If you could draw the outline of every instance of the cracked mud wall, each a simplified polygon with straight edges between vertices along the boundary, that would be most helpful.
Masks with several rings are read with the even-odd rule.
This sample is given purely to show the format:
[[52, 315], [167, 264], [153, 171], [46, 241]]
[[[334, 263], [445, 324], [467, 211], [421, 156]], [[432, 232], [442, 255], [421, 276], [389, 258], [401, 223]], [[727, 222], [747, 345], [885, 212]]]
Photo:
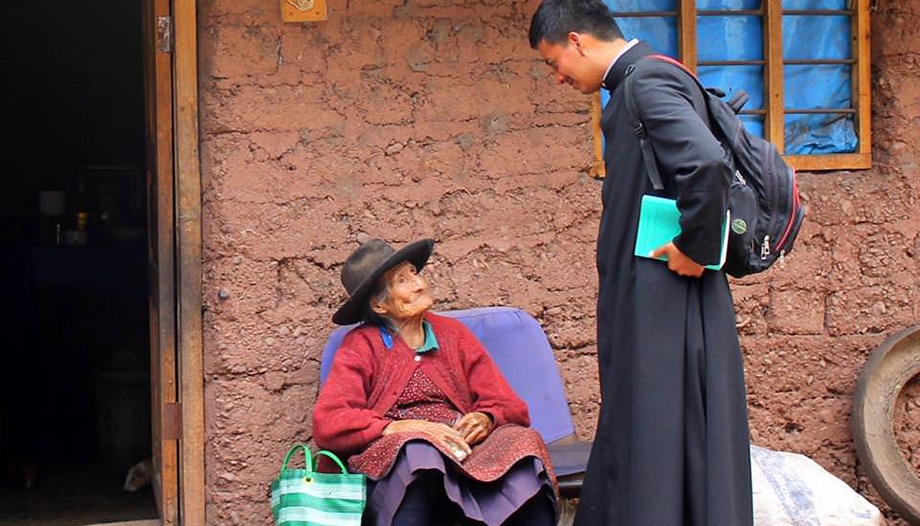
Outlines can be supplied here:
[[[377, 236], [399, 245], [426, 236], [439, 241], [427, 273], [441, 309], [510, 304], [534, 314], [546, 328], [562, 372], [579, 436], [591, 438], [597, 413], [594, 244], [600, 207], [598, 182], [587, 175], [592, 159], [587, 98], [553, 83], [544, 64], [528, 45], [525, 32], [536, 3], [487, 0], [330, 1], [330, 20], [311, 24], [281, 23], [277, 1], [199, 1], [200, 125], [203, 190], [207, 508], [208, 524], [268, 524], [268, 487], [290, 442], [311, 439], [311, 408], [317, 394], [319, 359], [332, 313], [345, 297], [338, 279], [341, 263], [359, 240]], [[873, 20], [873, 112], [875, 168], [867, 171], [801, 174], [800, 183], [811, 214], [786, 268], [733, 283], [746, 366], [753, 442], [762, 446], [805, 453], [879, 503], [856, 462], [847, 416], [856, 378], [870, 351], [891, 333], [920, 320], [920, 236], [918, 149], [912, 136], [920, 127], [920, 0], [881, 1]], [[907, 445], [920, 418], [920, 408], [900, 416]]]

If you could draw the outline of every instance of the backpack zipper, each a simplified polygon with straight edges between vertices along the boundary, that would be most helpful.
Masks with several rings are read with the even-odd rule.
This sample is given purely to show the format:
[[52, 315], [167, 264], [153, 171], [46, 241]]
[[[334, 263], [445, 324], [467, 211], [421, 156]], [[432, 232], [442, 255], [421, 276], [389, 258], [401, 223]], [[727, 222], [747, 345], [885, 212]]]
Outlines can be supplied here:
[[791, 232], [797, 212], [799, 208], [800, 201], [799, 194], [797, 190], [797, 177], [794, 167], [793, 170], [793, 181], [792, 190], [794, 195], [793, 204], [789, 220], [786, 229], [777, 246], [781, 248]]
[[[793, 167], [793, 188], [794, 198], [791, 213], [788, 219], [786, 228], [781, 237], [779, 242], [775, 245], [780, 251], [780, 257], [782, 260], [785, 253], [785, 248], [781, 248], [791, 232], [797, 212], [799, 208], [799, 197], [797, 189], [797, 182], [795, 169]], [[681, 62], [665, 55], [656, 54], [649, 57], [669, 62], [678, 66], [699, 81], [695, 74]], [[766, 235], [761, 246], [761, 259], [766, 259], [771, 253], [770, 240], [770, 236]], [[742, 184], [746, 184], [746, 181], [740, 176], [740, 172], [736, 169], [736, 173], [741, 179]], [[739, 118], [738, 123], [738, 128], [744, 127]], [[736, 130], [736, 137], [739, 135]]]
[[[790, 216], [785, 230], [780, 240], [776, 245], [777, 248], [782, 247], [791, 232], [799, 206], [799, 198], [795, 181], [795, 174], [793, 177], [793, 191], [795, 196]], [[761, 259], [764, 260], [771, 254], [770, 239], [770, 235], [765, 235], [761, 249]], [[784, 255], [785, 249], [784, 248], [780, 250], [780, 259]]]

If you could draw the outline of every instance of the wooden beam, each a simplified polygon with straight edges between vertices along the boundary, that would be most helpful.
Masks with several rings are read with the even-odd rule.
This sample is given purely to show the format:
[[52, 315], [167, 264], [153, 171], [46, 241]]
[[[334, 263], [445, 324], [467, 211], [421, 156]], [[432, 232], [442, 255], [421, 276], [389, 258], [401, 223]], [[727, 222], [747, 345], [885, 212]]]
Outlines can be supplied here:
[[181, 524], [188, 526], [205, 525], [205, 498], [203, 357], [201, 299], [201, 193], [198, 126], [197, 45], [196, 0], [174, 0], [175, 44], [174, 63], [175, 75], [176, 131], [175, 137], [177, 205], [178, 349], [182, 430], [180, 442], [180, 486]]
[[871, 155], [866, 153], [851, 153], [849, 154], [829, 154], [795, 155], [785, 156], [786, 161], [790, 163], [797, 171], [821, 171], [866, 169], [871, 168], [872, 161]]
[[782, 15], [782, 7], [780, 2], [776, 1], [763, 1], [764, 52], [766, 64], [764, 68], [764, 102], [766, 113], [764, 124], [765, 137], [779, 149], [781, 154], [784, 150], [785, 143], [784, 136], [784, 123], [785, 119], [783, 82]]
[[870, 0], [858, 0], [852, 24], [853, 46], [857, 61], [851, 83], [854, 87], [857, 115], [856, 123], [859, 143], [858, 150], [860, 154], [869, 156], [869, 163], [871, 168], [871, 102], [870, 11]]
[[162, 49], [164, 36], [170, 32], [162, 28], [171, 18], [169, 0], [146, 0], [145, 5], [145, 82], [147, 121], [146, 146], [148, 187], [151, 193], [148, 197], [148, 251], [150, 294], [151, 413], [152, 446], [155, 476], [153, 486], [157, 507], [163, 526], [179, 526], [178, 442], [163, 435], [163, 414], [166, 406], [178, 402], [176, 359], [175, 246], [174, 242], [175, 222], [174, 151], [172, 52]]
[[603, 155], [603, 136], [600, 122], [602, 113], [600, 92], [596, 92], [591, 97], [590, 120], [590, 125], [593, 145], [594, 159], [591, 167], [588, 174], [595, 178], [604, 178], [606, 174]]
[[684, 65], [692, 71], [697, 72], [698, 53], [697, 50], [697, 8], [695, 0], [681, 0], [678, 18], [679, 58]]

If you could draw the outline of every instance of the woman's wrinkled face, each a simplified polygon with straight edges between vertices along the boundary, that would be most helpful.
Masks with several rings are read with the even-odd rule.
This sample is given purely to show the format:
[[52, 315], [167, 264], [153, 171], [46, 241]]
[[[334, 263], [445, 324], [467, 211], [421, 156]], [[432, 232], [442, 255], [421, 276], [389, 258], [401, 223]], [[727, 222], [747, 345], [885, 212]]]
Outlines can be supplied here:
[[375, 303], [371, 306], [377, 314], [398, 320], [414, 317], [422, 314], [433, 306], [433, 299], [430, 295], [427, 281], [419, 274], [414, 265], [408, 262], [404, 262], [387, 272], [382, 278], [386, 284], [388, 292], [387, 297], [384, 301]]

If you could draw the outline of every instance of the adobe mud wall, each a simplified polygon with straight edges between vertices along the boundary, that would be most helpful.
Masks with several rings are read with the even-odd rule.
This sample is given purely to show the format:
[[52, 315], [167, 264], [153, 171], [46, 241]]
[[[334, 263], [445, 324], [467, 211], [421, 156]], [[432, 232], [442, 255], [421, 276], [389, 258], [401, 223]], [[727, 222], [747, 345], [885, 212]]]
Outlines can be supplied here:
[[[593, 151], [587, 127], [589, 99], [553, 83], [543, 62], [527, 47], [526, 30], [536, 2], [469, 0], [330, 1], [329, 21], [311, 24], [281, 23], [277, 1], [199, 1], [201, 147], [203, 187], [208, 524], [269, 524], [268, 487], [290, 442], [311, 439], [311, 408], [317, 393], [320, 350], [331, 327], [330, 315], [345, 297], [338, 279], [340, 264], [359, 241], [375, 235], [399, 245], [429, 235], [439, 241], [427, 272], [442, 310], [487, 305], [514, 305], [534, 314], [546, 328], [562, 370], [579, 435], [592, 437], [597, 409], [594, 245], [599, 211], [599, 182], [587, 175]], [[881, 1], [873, 20], [874, 169], [868, 171], [801, 174], [801, 186], [811, 214], [786, 268], [733, 284], [746, 363], [753, 443], [806, 454], [880, 504], [856, 463], [847, 417], [857, 376], [869, 352], [892, 332], [920, 321], [920, 225], [917, 133], [920, 119], [920, 0]], [[916, 445], [920, 408], [904, 414], [902, 442]]]

